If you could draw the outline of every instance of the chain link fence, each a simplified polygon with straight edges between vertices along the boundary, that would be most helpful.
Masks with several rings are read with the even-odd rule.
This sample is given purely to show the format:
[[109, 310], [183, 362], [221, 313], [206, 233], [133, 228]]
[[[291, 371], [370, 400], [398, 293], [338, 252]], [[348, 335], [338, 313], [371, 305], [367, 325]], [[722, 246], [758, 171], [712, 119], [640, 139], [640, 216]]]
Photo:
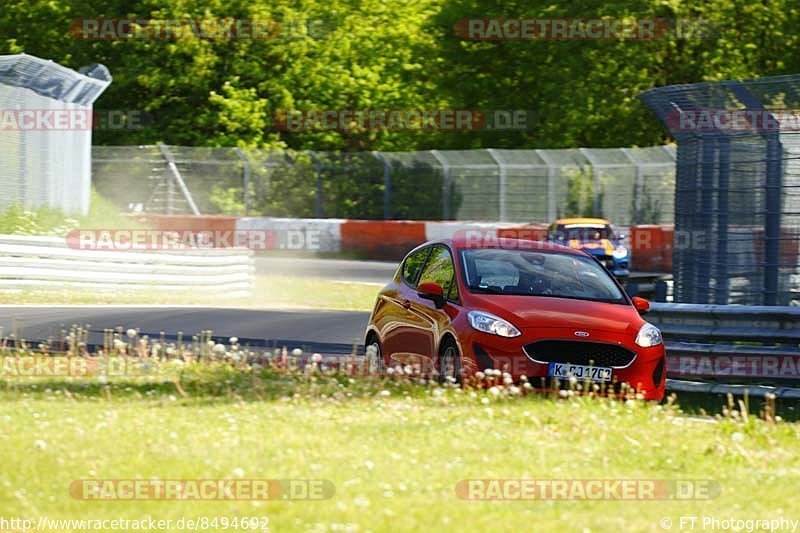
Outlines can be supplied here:
[[135, 212], [252, 215], [288, 217], [546, 222], [562, 216], [604, 216], [619, 225], [672, 223], [674, 217], [675, 149], [668, 146], [622, 149], [507, 150], [495, 149], [404, 152], [367, 152], [349, 153], [277, 151], [169, 146], [97, 146], [93, 153], [93, 176], [98, 191], [124, 209]]
[[800, 110], [800, 75], [664, 87], [645, 92], [641, 97], [678, 140], [675, 234], [686, 239], [675, 251], [675, 300], [688, 303], [800, 305]]
[[84, 214], [88, 213], [91, 182], [91, 152], [92, 104], [112, 80], [106, 68], [100, 65], [84, 69], [79, 73], [55, 63], [24, 54], [0, 56], [0, 210], [16, 205], [27, 207], [49, 206], [70, 213]]

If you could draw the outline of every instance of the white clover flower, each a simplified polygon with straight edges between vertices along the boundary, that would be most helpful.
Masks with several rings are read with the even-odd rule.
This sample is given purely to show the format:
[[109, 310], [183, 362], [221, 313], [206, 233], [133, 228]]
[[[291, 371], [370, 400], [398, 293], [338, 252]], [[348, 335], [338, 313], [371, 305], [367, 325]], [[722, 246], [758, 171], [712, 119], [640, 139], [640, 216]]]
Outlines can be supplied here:
[[504, 385], [511, 385], [513, 384], [513, 380], [510, 376], [504, 378]]
[[126, 343], [119, 339], [115, 339], [113, 344], [115, 349], [120, 350], [126, 347]]
[[569, 382], [571, 386], [575, 386], [578, 382], [577, 378], [576, 377], [571, 375], [569, 378]]
[[525, 374], [521, 374], [523, 375], [520, 375], [520, 381], [523, 382], [527, 382], [528, 380], [527, 376]]
[[499, 396], [501, 392], [499, 388], [495, 386], [493, 386], [488, 389], [488, 393], [492, 396]]
[[509, 394], [513, 395], [515, 396], [520, 394], [522, 392], [521, 391], [518, 387], [514, 386], [511, 386], [509, 389]]
[[312, 362], [318, 363], [322, 361], [322, 355], [318, 353], [314, 353], [311, 358]]
[[137, 332], [135, 329], [131, 328], [127, 330], [126, 335], [130, 338], [136, 337], [137, 336]]
[[561, 398], [565, 398], [569, 397], [569, 391], [565, 390], [561, 390], [559, 391], [559, 395]]
[[218, 354], [222, 354], [225, 353], [226, 349], [224, 345], [220, 343], [218, 344], [214, 344], [213, 349], [214, 353]]
[[237, 339], [239, 338], [234, 336], [229, 338], [229, 343], [232, 344], [237, 344], [239, 339]]
[[745, 437], [743, 433], [739, 432], [734, 432], [731, 436], [732, 440], [735, 442], [741, 442], [743, 441]]
[[243, 469], [238, 467], [232, 471], [234, 477], [240, 478], [244, 477], [245, 473]]
[[300, 356], [303, 354], [303, 350], [299, 348], [296, 348], [292, 350], [291, 355], [296, 356]]
[[369, 356], [373, 356], [377, 355], [377, 347], [375, 344], [371, 344], [365, 348], [365, 354]]
[[488, 404], [489, 404], [489, 399], [485, 397], [484, 396], [481, 400], [481, 403], [485, 405]]
[[387, 374], [391, 375], [395, 373], [395, 369], [392, 367], [390, 367], [386, 370]]
[[409, 375], [413, 374], [413, 369], [411, 365], [406, 365], [403, 370], [404, 370], [405, 374]]
[[475, 376], [477, 379], [482, 380], [485, 378], [485, 374], [484, 373], [479, 371], [479, 372], [476, 373]]
[[382, 390], [379, 394], [381, 395], [379, 396], [387, 397], [391, 395], [390, 391], [386, 390]]
[[523, 386], [524, 389], [528, 390], [533, 388], [530, 382], [525, 381], [522, 386]]
[[375, 466], [373, 462], [369, 460], [364, 461], [364, 465], [368, 470], [372, 470], [374, 467]]
[[43, 440], [35, 440], [33, 444], [35, 448], [43, 450], [47, 448], [47, 443]]

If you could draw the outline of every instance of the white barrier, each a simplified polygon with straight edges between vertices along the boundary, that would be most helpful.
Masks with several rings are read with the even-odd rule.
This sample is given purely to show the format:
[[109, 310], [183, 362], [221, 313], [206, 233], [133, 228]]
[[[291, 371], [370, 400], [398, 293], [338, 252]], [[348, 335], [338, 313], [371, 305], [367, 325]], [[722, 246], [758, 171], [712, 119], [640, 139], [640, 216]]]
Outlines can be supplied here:
[[134, 292], [144, 290], [187, 291], [218, 294], [222, 293], [230, 297], [248, 296], [253, 289], [255, 270], [253, 253], [248, 250], [214, 249], [206, 250], [112, 251], [78, 250], [69, 248], [64, 238], [0, 235], [0, 290], [63, 287]]

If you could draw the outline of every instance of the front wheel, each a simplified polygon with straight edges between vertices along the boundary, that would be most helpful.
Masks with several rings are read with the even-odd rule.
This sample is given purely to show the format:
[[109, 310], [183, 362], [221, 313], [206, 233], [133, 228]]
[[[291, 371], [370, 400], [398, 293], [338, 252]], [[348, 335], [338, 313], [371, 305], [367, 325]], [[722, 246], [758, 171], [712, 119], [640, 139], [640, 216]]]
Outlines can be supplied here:
[[385, 363], [383, 359], [381, 346], [376, 336], [370, 336], [365, 344], [365, 351], [366, 369], [369, 376], [383, 376], [385, 373]]
[[439, 375], [439, 381], [443, 383], [445, 382], [458, 383], [462, 383], [462, 362], [458, 347], [452, 339], [448, 338], [441, 345], [438, 359]]

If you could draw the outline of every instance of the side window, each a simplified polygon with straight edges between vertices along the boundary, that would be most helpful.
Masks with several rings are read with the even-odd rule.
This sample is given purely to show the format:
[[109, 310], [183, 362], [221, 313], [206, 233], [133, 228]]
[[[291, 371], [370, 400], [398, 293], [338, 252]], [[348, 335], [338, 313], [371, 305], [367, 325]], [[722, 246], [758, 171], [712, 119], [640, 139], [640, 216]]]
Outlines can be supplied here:
[[435, 282], [441, 285], [443, 289], [443, 294], [449, 295], [450, 287], [454, 280], [454, 267], [449, 250], [443, 246], [435, 246], [419, 279], [419, 283], [430, 282]]
[[403, 267], [403, 277], [406, 282], [413, 287], [417, 287], [417, 279], [431, 249], [429, 246], [408, 256], [405, 261]]

